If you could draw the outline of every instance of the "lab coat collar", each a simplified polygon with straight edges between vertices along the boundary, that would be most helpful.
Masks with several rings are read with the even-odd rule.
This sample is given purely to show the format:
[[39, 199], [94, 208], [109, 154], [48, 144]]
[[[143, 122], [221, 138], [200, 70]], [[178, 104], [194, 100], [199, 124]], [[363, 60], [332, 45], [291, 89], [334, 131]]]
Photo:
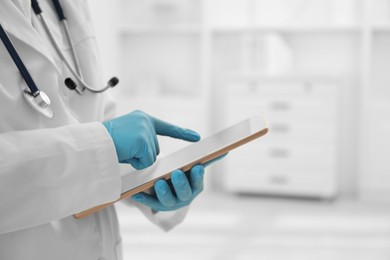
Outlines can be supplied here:
[[2, 1], [0, 11], [0, 22], [8, 34], [12, 35], [26, 44], [26, 45], [31, 47], [43, 56], [54, 65], [56, 65], [50, 54], [49, 50], [44, 48], [45, 45], [42, 40], [38, 33], [33, 26], [31, 22], [31, 16], [26, 16], [20, 4], [13, 1], [7, 1]]

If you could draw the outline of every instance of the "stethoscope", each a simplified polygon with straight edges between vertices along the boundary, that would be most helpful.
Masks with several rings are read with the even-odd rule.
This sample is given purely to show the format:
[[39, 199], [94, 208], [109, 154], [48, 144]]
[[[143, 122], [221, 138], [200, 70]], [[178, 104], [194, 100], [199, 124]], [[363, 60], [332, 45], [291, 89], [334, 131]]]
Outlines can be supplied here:
[[[64, 82], [67, 87], [71, 90], [75, 90], [80, 95], [84, 94], [85, 90], [86, 89], [94, 93], [100, 93], [105, 91], [108, 89], [117, 85], [119, 81], [116, 77], [111, 78], [108, 82], [106, 86], [100, 89], [95, 89], [86, 84], [83, 78], [78, 59], [70, 33], [66, 18], [59, 0], [51, 0], [54, 6], [59, 19], [64, 29], [66, 37], [70, 47], [72, 57], [75, 65], [75, 70], [72, 66], [61, 50], [54, 37], [48, 25], [37, 0], [31, 0], [32, 9], [39, 18], [45, 30], [57, 53], [64, 62], [71, 73], [81, 85], [80, 87], [70, 78], [66, 78]], [[49, 118], [53, 118], [54, 114], [53, 110], [50, 105], [50, 99], [45, 93], [38, 88], [8, 36], [0, 23], [0, 37], [5, 47], [23, 78], [27, 86], [22, 93], [27, 102], [38, 112]]]

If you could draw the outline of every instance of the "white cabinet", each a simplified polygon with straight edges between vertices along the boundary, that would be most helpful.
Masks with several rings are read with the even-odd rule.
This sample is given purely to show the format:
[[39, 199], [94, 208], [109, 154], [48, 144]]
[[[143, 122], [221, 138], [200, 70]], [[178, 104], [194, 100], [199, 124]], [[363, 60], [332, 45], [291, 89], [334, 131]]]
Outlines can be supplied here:
[[[383, 162], [382, 151], [388, 139], [383, 130], [388, 126], [390, 109], [385, 105], [389, 97], [390, 78], [386, 68], [390, 68], [388, 45], [390, 41], [390, 0], [314, 0], [308, 1], [272, 0], [123, 0], [118, 2], [120, 16], [108, 20], [116, 23], [106, 27], [108, 33], [117, 32], [115, 48], [105, 48], [105, 57], [119, 57], [121, 61], [106, 65], [110, 68], [118, 67], [121, 86], [112, 91], [125, 101], [122, 106], [123, 113], [132, 108], [139, 108], [177, 123], [198, 129], [205, 135], [220, 129], [229, 122], [242, 119], [258, 111], [265, 111], [270, 121], [271, 131], [266, 138], [232, 153], [225, 168], [234, 168], [227, 174], [248, 172], [248, 176], [256, 176], [258, 184], [246, 182], [248, 190], [280, 194], [302, 194], [329, 196], [339, 189], [343, 195], [371, 194], [380, 187], [381, 191], [390, 190], [381, 180], [384, 172], [390, 172]], [[214, 184], [218, 185], [222, 172], [208, 175], [215, 178]], [[250, 163], [241, 163], [250, 158], [252, 148], [255, 156]], [[372, 109], [374, 103], [386, 108]], [[229, 187], [236, 179], [228, 177]], [[244, 191], [244, 184], [237, 180], [237, 184]], [[342, 106], [337, 106], [337, 100], [342, 100]], [[259, 167], [257, 161], [261, 162], [265, 167]], [[329, 75], [319, 78], [314, 75]], [[374, 117], [377, 112], [382, 116]]]
[[336, 144], [338, 86], [325, 80], [294, 79], [290, 85], [282, 82], [266, 82], [250, 80], [246, 85], [242, 80], [234, 81], [230, 84], [227, 105], [227, 118], [229, 122], [234, 122], [248, 115], [264, 111], [268, 119], [270, 131], [268, 135], [242, 148], [227, 158], [227, 177], [226, 185], [229, 190], [236, 192], [243, 192], [306, 196], [329, 198], [334, 196], [337, 191], [337, 142]]

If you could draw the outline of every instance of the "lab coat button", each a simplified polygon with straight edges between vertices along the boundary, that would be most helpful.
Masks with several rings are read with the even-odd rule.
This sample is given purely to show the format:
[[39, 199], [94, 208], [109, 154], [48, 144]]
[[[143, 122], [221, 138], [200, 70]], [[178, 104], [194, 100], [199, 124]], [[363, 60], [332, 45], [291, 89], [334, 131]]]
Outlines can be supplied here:
[[99, 257], [98, 260], [105, 260], [107, 259], [103, 257]]

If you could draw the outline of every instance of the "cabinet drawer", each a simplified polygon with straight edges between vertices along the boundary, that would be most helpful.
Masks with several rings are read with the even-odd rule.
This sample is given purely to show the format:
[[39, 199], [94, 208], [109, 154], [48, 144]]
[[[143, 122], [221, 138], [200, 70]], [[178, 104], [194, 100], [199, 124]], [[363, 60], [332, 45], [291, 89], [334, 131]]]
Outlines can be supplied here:
[[227, 179], [228, 185], [232, 190], [248, 192], [252, 191], [261, 193], [330, 196], [336, 192], [336, 181], [337, 159], [336, 155], [338, 90], [336, 84], [304, 81], [300, 82], [280, 84], [264, 84], [243, 81], [234, 83], [229, 86], [226, 105], [227, 109], [227, 121], [231, 123], [250, 115], [264, 113], [268, 120], [270, 132], [266, 136], [239, 149], [226, 158]]
[[337, 106], [331, 102], [327, 102], [326, 104], [322, 104], [319, 102], [312, 102], [315, 104], [308, 104], [309, 102], [305, 101], [303, 102], [285, 99], [263, 100], [253, 100], [252, 98], [244, 100], [232, 100], [231, 98], [227, 104], [227, 109], [232, 112], [237, 111], [251, 113], [258, 113], [258, 111], [262, 111], [268, 114], [271, 114], [276, 117], [279, 116], [292, 116], [296, 117], [301, 116], [301, 117], [306, 116], [314, 118], [323, 117], [333, 117], [336, 113]]
[[254, 101], [279, 100], [277, 99], [284, 100], [296, 101], [300, 104], [305, 105], [315, 105], [319, 102], [323, 104], [329, 103], [333, 103], [336, 101], [335, 97], [337, 97], [337, 85], [317, 84], [304, 84], [306, 83], [298, 84], [281, 85], [253, 84], [247, 83], [249, 84], [231, 84], [229, 87], [229, 97], [237, 101], [241, 99]]
[[277, 123], [271, 121], [269, 124], [269, 133], [263, 139], [264, 144], [275, 144], [279, 143], [286, 144], [295, 144], [299, 146], [303, 144], [327, 145], [331, 144], [331, 145], [335, 144], [337, 134], [335, 129], [328, 125], [310, 125], [306, 126], [297, 124]]
[[[317, 115], [308, 117], [300, 116], [295, 117], [293, 116], [276, 116], [272, 114], [265, 113], [269, 126], [269, 133], [261, 139], [261, 142], [265, 142], [270, 143], [279, 141], [283, 143], [313, 143], [317, 144], [326, 142], [334, 144], [336, 142], [337, 132], [335, 118], [327, 117], [321, 117]], [[240, 120], [245, 116], [251, 115], [250, 112], [234, 111], [229, 116], [227, 119], [230, 125], [231, 124]]]
[[295, 108], [308, 109], [306, 108], [317, 109], [332, 109], [337, 107], [337, 103], [334, 98], [324, 99], [303, 98], [297, 99], [299, 98], [285, 97], [287, 98], [277, 97], [272, 98], [264, 96], [261, 97], [249, 96], [244, 98], [230, 97], [228, 98], [229, 102], [229, 106], [238, 107], [244, 107], [248, 105], [268, 110], [269, 111], [282, 112], [291, 110]]
[[297, 103], [289, 100], [277, 101], [269, 101], [269, 103], [254, 103], [249, 100], [242, 100], [239, 102], [234, 102], [233, 100], [229, 100], [226, 107], [229, 118], [241, 118], [244, 116], [242, 115], [249, 116], [254, 114], [265, 113], [269, 119], [293, 122], [297, 122], [305, 124], [310, 123], [318, 123], [326, 121], [334, 121], [337, 114], [337, 106], [333, 105], [322, 105], [316, 104], [316, 106], [307, 106], [297, 105]]
[[232, 190], [238, 192], [251, 192], [260, 193], [283, 194], [312, 195], [313, 196], [330, 196], [334, 195], [336, 191], [335, 180], [335, 176], [320, 170], [313, 174], [307, 174], [303, 172], [298, 173], [298, 174], [292, 171], [280, 172], [270, 172], [264, 171], [256, 173], [247, 174], [238, 178], [232, 178], [226, 183], [229, 190]]
[[303, 146], [288, 145], [284, 144], [278, 145], [277, 144], [258, 146], [257, 147], [252, 144], [249, 144], [241, 148], [226, 159], [227, 166], [235, 168], [238, 167], [245, 167], [246, 170], [267, 169], [279, 171], [285, 171], [292, 170], [310, 172], [314, 172], [320, 169], [334, 172], [336, 164], [336, 154], [333, 146], [311, 146], [307, 145]]

